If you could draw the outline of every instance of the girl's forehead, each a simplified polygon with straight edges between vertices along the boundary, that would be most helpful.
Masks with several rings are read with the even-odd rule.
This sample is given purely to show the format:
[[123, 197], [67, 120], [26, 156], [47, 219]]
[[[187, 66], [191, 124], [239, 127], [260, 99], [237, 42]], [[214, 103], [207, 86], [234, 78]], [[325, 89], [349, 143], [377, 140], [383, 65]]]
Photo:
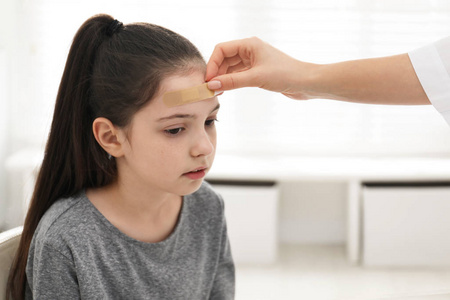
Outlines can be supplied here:
[[199, 71], [198, 72], [194, 72], [184, 75], [175, 75], [166, 77], [162, 80], [158, 94], [149, 102], [148, 106], [144, 108], [142, 112], [153, 119], [157, 119], [172, 114], [192, 114], [196, 113], [203, 114], [203, 110], [207, 115], [213, 106], [217, 106], [218, 102], [217, 97], [212, 97], [212, 98], [196, 102], [173, 107], [169, 107], [164, 103], [163, 98], [164, 94], [174, 91], [191, 88], [205, 83], [204, 78], [204, 73]]
[[180, 90], [189, 88], [205, 83], [204, 76], [204, 72], [197, 71], [184, 75], [176, 75], [168, 76], [161, 81], [160, 94], [161, 95], [165, 93]]

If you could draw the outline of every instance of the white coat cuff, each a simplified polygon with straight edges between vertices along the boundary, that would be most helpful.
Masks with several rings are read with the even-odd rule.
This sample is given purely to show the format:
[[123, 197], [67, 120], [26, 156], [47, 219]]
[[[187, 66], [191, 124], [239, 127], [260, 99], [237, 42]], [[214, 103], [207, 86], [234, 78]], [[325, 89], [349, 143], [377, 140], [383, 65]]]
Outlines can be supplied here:
[[[417, 49], [408, 53], [413, 66], [421, 84], [430, 101], [433, 105], [444, 117], [450, 126], [450, 79], [449, 72], [447, 71], [445, 62], [440, 55], [439, 50], [444, 50], [439, 48], [439, 44], [448, 44], [448, 41], [445, 40]], [[450, 51], [448, 47], [446, 51]], [[446, 63], [450, 65], [450, 61]]]

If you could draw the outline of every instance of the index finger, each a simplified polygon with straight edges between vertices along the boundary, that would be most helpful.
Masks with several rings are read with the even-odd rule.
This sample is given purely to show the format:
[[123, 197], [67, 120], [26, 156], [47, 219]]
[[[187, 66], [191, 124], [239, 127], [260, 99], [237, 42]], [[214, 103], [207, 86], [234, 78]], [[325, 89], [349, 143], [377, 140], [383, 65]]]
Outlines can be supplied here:
[[226, 57], [227, 58], [236, 56], [239, 52], [242, 45], [242, 40], [234, 40], [227, 42], [217, 44], [207, 64], [206, 74], [205, 78], [207, 82], [208, 81], [213, 78], [219, 75], [219, 70]]

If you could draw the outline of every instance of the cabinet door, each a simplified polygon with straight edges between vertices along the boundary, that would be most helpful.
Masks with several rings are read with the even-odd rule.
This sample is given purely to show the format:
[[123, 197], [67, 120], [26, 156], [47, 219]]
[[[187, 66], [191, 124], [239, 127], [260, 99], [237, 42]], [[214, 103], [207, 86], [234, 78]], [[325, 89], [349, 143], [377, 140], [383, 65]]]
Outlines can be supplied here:
[[416, 266], [429, 267], [450, 266], [450, 186], [429, 187], [424, 186], [397, 187], [393, 186], [363, 187], [363, 264], [367, 266], [397, 266], [401, 267]]

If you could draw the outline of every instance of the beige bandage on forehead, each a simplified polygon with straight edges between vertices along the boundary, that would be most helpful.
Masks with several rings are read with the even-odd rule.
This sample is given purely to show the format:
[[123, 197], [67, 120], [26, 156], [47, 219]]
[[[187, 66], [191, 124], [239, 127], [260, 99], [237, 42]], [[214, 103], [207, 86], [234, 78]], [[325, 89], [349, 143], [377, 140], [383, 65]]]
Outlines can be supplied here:
[[216, 93], [208, 88], [206, 82], [204, 84], [190, 88], [171, 92], [168, 92], [163, 95], [163, 101], [167, 106], [172, 107], [186, 104], [204, 100], [210, 98], [215, 97]]

